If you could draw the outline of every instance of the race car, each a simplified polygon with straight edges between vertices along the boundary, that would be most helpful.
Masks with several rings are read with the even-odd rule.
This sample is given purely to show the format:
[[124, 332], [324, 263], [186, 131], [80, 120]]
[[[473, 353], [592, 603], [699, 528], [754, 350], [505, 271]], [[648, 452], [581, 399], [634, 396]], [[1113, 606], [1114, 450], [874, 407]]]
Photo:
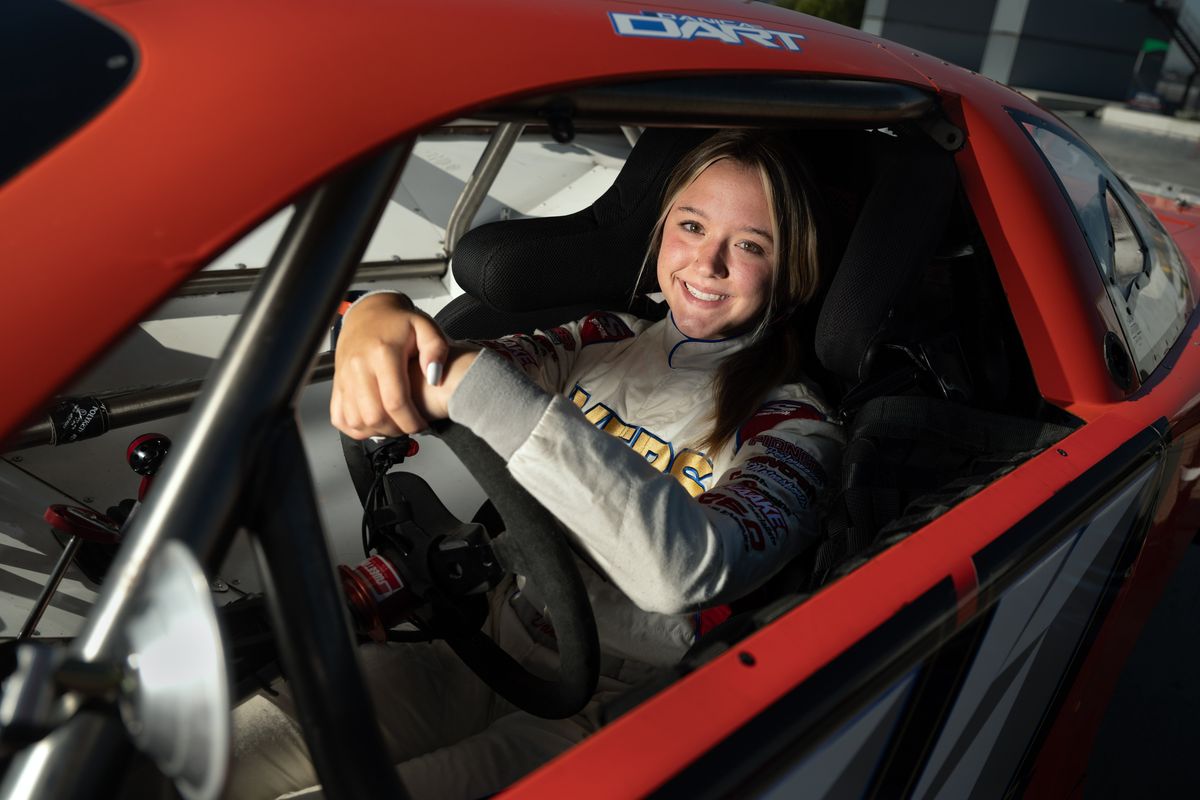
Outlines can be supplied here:
[[[433, 488], [394, 478], [428, 512], [430, 593], [465, 570], [487, 584], [495, 562], [551, 573], [583, 635], [566, 640], [558, 683], [499, 678], [520, 703], [556, 714], [591, 691], [597, 655], [556, 525], [505, 485], [505, 473], [460, 430], [444, 434], [491, 494], [511, 530], [488, 544], [468, 522], [484, 498], [434, 439], [368, 453], [347, 447], [355, 493], [335, 437], [319, 419], [328, 396], [328, 332], [350, 287], [401, 286], [457, 337], [485, 338], [554, 325], [592, 311], [627, 308], [665, 177], [682, 152], [713, 128], [742, 127], [784, 130], [806, 155], [821, 196], [827, 285], [804, 313], [812, 367], [847, 434], [845, 462], [821, 542], [699, 639], [683, 661], [608, 706], [602, 730], [510, 788], [510, 796], [1078, 796], [1095, 732], [1124, 661], [1200, 522], [1200, 355], [1195, 314], [1200, 215], [1186, 204], [1142, 197], [1064, 122], [1014, 91], [960, 67], [858, 31], [758, 3], [552, 2], [335, 3], [20, 2], [0, 32], [23, 77], [0, 88], [10, 121], [0, 162], [0, 251], [6, 258], [1, 438], [5, 560], [39, 577], [4, 584], [3, 633], [11, 637], [0, 718], [4, 797], [110, 796], [136, 743], [188, 798], [219, 797], [227, 772], [231, 689], [246, 636], [214, 601], [263, 593], [273, 647], [293, 686], [321, 782], [331, 797], [403, 792], [384, 756], [354, 656], [355, 633], [389, 636], [390, 625], [356, 579], [364, 474], [421, 474]], [[473, 667], [504, 672], [463, 613], [447, 634], [475, 642]], [[120, 454], [148, 481], [134, 490]]]

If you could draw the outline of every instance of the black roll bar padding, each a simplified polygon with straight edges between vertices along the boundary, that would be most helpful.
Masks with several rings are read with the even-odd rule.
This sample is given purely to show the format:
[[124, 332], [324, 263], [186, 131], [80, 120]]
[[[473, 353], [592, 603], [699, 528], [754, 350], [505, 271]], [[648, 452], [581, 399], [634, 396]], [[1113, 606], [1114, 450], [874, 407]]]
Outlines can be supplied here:
[[347, 608], [326, 546], [302, 441], [294, 419], [281, 423], [256, 472], [260, 478], [248, 493], [253, 509], [247, 515], [284, 673], [288, 679], [308, 748], [322, 782], [324, 795], [332, 798], [407, 797], [385, 749], [373, 707], [357, 661]]
[[551, 612], [560, 658], [558, 680], [544, 680], [528, 672], [482, 632], [446, 640], [456, 653], [493, 689], [524, 710], [544, 718], [565, 718], [580, 712], [594, 694], [598, 680], [600, 654], [597, 629], [590, 602], [567, 539], [557, 519], [512, 478], [503, 459], [469, 429], [454, 423], [439, 424], [437, 433], [474, 476], [504, 519], [506, 532], [493, 541], [493, 552], [507, 570], [530, 578]]
[[805, 76], [765, 75], [704, 76], [658, 79], [603, 86], [587, 86], [512, 100], [473, 113], [474, 117], [506, 121], [546, 120], [565, 117], [577, 122], [616, 122], [635, 125], [678, 125], [681, 118], [698, 125], [765, 127], [831, 123], [857, 123], [869, 127], [920, 119], [938, 112], [935, 91], [902, 83]]
[[[247, 510], [246, 486], [253, 483], [252, 469], [271, 463], [261, 457], [280, 421], [295, 418], [295, 401], [311, 369], [315, 354], [391, 193], [411, 146], [411, 140], [392, 143], [355, 161], [312, 190], [300, 202], [220, 359], [202, 388], [187, 424], [145, 504], [134, 518], [84, 628], [71, 645], [73, 654], [87, 662], [124, 657], [124, 624], [153, 553], [168, 539], [177, 539], [190, 548], [208, 569], [220, 562]], [[109, 796], [108, 787], [80, 768], [83, 750], [94, 745], [97, 728], [90, 715], [79, 715], [42, 742], [17, 754], [0, 780], [0, 798]], [[368, 724], [359, 733], [359, 747], [341, 754], [373, 775], [369, 760], [378, 749], [360, 743], [380, 733]], [[298, 696], [298, 705], [325, 708], [339, 700], [334, 693], [312, 697]], [[320, 536], [318, 523], [292, 538]], [[333, 783], [325, 789], [330, 796], [347, 797]], [[327, 759], [317, 758], [319, 776]], [[277, 584], [291, 578], [275, 574]], [[319, 652], [309, 654], [314, 660], [326, 657]], [[324, 546], [323, 541], [300, 546]]]

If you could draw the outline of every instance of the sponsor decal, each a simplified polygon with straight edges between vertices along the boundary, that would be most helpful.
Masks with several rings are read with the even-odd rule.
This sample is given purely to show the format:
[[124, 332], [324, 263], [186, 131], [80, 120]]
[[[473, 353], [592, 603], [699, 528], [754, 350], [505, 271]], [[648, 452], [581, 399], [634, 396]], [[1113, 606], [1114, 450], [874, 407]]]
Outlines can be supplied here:
[[736, 523], [742, 534], [744, 551], [748, 552], [752, 550], [762, 551], [765, 547], [765, 538], [761, 527], [747, 516], [748, 512], [747, 508], [733, 498], [719, 492], [709, 492], [701, 495], [697, 498], [700, 503], [729, 518]]
[[777, 437], [764, 434], [759, 434], [748, 440], [745, 444], [760, 446], [770, 451], [772, 455], [791, 466], [801, 470], [803, 474], [810, 476], [813, 484], [819, 488], [827, 485], [827, 476], [824, 469], [814, 456], [794, 443]]
[[49, 414], [53, 431], [53, 443], [58, 444], [69, 443], [101, 435], [109, 429], [108, 409], [103, 401], [95, 397], [85, 397], [64, 400], [52, 408]]
[[739, 448], [742, 442], [790, 420], [802, 420], [825, 421], [825, 416], [810, 404], [797, 401], [777, 400], [762, 405], [741, 428], [738, 433], [737, 444]]
[[509, 361], [524, 368], [537, 368], [536, 358], [514, 337], [505, 337], [500, 339], [489, 341], [480, 341], [476, 343], [491, 350], [504, 357]]
[[529, 338], [533, 345], [539, 353], [544, 356], [553, 359], [556, 363], [558, 360], [558, 353], [550, 339], [546, 336], [540, 333], [536, 333]]
[[549, 329], [544, 332], [547, 337], [558, 345], [569, 351], [574, 351], [576, 346], [575, 339], [567, 328], [560, 326]]
[[534, 612], [529, 621], [528, 625], [538, 634], [548, 640], [551, 645], [557, 642], [556, 632], [551, 622], [546, 616], [539, 612]]
[[733, 482], [745, 480], [768, 481], [782, 488], [793, 498], [800, 509], [805, 509], [809, 507], [813, 491], [810, 483], [798, 474], [789, 466], [770, 457], [761, 457], [745, 463], [729, 474], [729, 481]]
[[787, 530], [787, 524], [782, 505], [759, 487], [744, 482], [733, 484], [727, 484], [722, 488], [726, 491], [731, 492], [746, 501], [755, 513], [769, 527], [767, 532], [773, 545], [777, 542], [776, 534], [784, 534]]
[[749, 511], [742, 503], [726, 494], [719, 492], [712, 492], [702, 495], [699, 499], [700, 503], [711, 506], [719, 510], [726, 510], [739, 517], [746, 515]]
[[762, 528], [754, 521], [749, 519], [742, 519], [741, 524], [743, 534], [744, 548], [748, 551], [750, 550], [761, 551], [765, 549], [765, 539]]
[[632, 331], [623, 320], [614, 314], [606, 312], [594, 312], [584, 318], [580, 328], [580, 338], [584, 347], [594, 344], [623, 340], [634, 336]]
[[798, 33], [768, 29], [758, 24], [746, 21], [650, 11], [643, 11], [639, 13], [610, 12], [609, 16], [615, 32], [622, 36], [667, 40], [686, 41], [707, 40], [740, 46], [748, 42], [765, 48], [796, 53], [801, 52], [800, 41], [804, 41], [806, 37]]
[[396, 592], [404, 588], [403, 582], [391, 563], [378, 555], [374, 555], [357, 566], [354, 570], [363, 578], [375, 596], [376, 600], [380, 602]]

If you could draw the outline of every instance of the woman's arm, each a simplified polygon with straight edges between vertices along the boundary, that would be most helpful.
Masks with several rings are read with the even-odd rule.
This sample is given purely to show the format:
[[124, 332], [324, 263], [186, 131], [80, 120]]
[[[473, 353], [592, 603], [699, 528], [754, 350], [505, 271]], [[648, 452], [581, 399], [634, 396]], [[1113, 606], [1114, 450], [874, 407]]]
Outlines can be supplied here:
[[355, 439], [416, 433], [429, 427], [429, 421], [447, 418], [447, 402], [477, 354], [474, 348], [449, 341], [436, 323], [401, 293], [376, 293], [362, 299], [345, 318], [335, 354], [335, 369], [330, 409], [331, 421], [336, 428]]
[[635, 335], [628, 325], [638, 326], [634, 318], [602, 313], [590, 315], [580, 322], [573, 322], [528, 335], [518, 334], [490, 341], [451, 342], [432, 318], [415, 308], [409, 298], [397, 292], [381, 291], [363, 297], [344, 315], [335, 355], [335, 371], [329, 416], [335, 427], [357, 440], [377, 435], [392, 436], [424, 430], [432, 420], [447, 418], [447, 402], [482, 347], [491, 349], [550, 393], [560, 392], [582, 349], [589, 343], [583, 326], [604, 324], [624, 330], [630, 338]]
[[[469, 426], [507, 459], [513, 476], [574, 532], [577, 546], [643, 610], [676, 614], [737, 599], [760, 585], [796, 555], [813, 545], [819, 532], [818, 497], [825, 491], [829, 475], [836, 476], [841, 447], [841, 429], [816, 415], [790, 419], [748, 438], [716, 487], [695, 499], [676, 480], [659, 472], [624, 443], [592, 426], [566, 398], [547, 396], [488, 352], [479, 357], [450, 403], [451, 417]], [[515, 399], [500, 410], [489, 399], [500, 395]]]

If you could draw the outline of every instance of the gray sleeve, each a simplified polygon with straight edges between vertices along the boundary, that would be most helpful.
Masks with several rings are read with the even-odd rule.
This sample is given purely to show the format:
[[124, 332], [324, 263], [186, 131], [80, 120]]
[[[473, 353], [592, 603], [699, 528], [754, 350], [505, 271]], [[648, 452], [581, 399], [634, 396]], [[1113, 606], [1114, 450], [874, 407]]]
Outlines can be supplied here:
[[485, 441], [506, 461], [528, 438], [549, 405], [552, 397], [516, 367], [491, 350], [483, 349], [466, 372], [449, 400], [448, 409], [450, 419], [464, 425]]

